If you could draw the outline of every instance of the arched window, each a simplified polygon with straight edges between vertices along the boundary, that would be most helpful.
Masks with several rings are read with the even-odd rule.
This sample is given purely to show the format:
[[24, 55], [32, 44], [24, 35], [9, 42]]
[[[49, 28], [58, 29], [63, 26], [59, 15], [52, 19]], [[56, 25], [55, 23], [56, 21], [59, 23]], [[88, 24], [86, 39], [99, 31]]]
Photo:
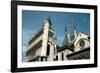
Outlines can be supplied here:
[[48, 45], [47, 48], [47, 55], [50, 55], [50, 45]]
[[62, 60], [64, 60], [64, 55], [62, 51]]
[[56, 62], [58, 60], [58, 56], [56, 54]]
[[82, 39], [79, 43], [79, 44], [81, 48], [82, 49], [83, 49], [85, 45], [85, 41], [83, 40]]

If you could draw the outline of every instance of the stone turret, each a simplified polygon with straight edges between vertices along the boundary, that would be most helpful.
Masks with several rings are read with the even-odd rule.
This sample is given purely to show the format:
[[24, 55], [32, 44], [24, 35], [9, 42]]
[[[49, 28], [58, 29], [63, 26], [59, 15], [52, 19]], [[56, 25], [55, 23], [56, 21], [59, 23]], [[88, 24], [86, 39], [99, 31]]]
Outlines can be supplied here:
[[48, 36], [49, 30], [52, 24], [51, 23], [50, 17], [48, 17], [48, 19], [44, 21], [44, 24], [43, 29], [44, 27], [43, 32], [43, 37], [42, 50], [41, 56], [46, 56], [47, 48], [48, 40]]

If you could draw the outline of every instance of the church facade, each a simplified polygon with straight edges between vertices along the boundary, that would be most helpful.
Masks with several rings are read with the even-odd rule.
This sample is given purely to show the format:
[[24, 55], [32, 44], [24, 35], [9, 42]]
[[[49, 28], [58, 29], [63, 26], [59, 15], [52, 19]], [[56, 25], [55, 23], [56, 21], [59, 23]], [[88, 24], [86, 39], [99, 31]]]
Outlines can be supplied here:
[[52, 28], [52, 23], [50, 17], [47, 17], [49, 18], [45, 20], [43, 25], [37, 33], [32, 37], [28, 43], [29, 45], [26, 52], [26, 61], [29, 62], [50, 61], [62, 61], [73, 60], [86, 59], [90, 59], [90, 36], [84, 33], [80, 32], [78, 32], [75, 26], [75, 23], [73, 19], [72, 21], [72, 25], [70, 34], [69, 32], [68, 34], [66, 29], [65, 34], [64, 40], [62, 44], [62, 46], [60, 46], [57, 44], [57, 40], [56, 33]]

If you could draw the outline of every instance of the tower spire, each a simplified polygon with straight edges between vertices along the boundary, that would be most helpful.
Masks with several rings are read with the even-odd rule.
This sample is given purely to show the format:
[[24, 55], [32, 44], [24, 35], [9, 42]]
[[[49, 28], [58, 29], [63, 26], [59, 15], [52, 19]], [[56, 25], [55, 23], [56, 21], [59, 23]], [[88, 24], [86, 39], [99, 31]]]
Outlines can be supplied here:
[[75, 24], [76, 24], [75, 21], [74, 17], [73, 19], [72, 17], [72, 23], [71, 28], [70, 39], [73, 40], [77, 37], [77, 32]]
[[69, 45], [70, 39], [68, 36], [67, 29], [67, 25], [65, 25], [64, 29], [65, 27], [65, 34], [64, 39], [62, 45], [62, 46]]
[[73, 19], [72, 17], [72, 30], [76, 30], [75, 21], [74, 17]]
[[69, 34], [73, 35], [74, 31], [75, 29], [76, 31], [75, 20], [76, 19], [72, 18], [71, 30], [71, 33]]
[[65, 34], [67, 31], [67, 25], [65, 25]]

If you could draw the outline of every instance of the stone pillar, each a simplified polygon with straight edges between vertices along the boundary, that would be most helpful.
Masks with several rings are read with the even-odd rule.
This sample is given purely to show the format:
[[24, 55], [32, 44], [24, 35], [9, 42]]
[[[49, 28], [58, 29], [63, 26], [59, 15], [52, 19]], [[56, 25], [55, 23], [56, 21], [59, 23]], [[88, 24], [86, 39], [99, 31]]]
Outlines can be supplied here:
[[43, 34], [43, 38], [42, 47], [42, 51], [41, 56], [46, 56], [47, 49], [48, 39], [49, 26], [50, 25], [46, 22], [44, 26]]
[[58, 54], [58, 61], [61, 61], [62, 59], [60, 51]]
[[63, 57], [65, 61], [66, 59], [66, 52], [65, 51], [63, 52], [64, 56]]
[[43, 61], [41, 62], [46, 61], [47, 61], [47, 57], [42, 57], [44, 56], [40, 57], [40, 61]]
[[48, 60], [53, 61], [54, 55], [54, 47], [52, 43], [50, 46], [50, 59]]
[[39, 57], [39, 62], [41, 62], [41, 57]]
[[66, 60], [68, 60], [67, 56], [68, 54], [68, 50], [67, 49], [65, 50], [66, 54]]

